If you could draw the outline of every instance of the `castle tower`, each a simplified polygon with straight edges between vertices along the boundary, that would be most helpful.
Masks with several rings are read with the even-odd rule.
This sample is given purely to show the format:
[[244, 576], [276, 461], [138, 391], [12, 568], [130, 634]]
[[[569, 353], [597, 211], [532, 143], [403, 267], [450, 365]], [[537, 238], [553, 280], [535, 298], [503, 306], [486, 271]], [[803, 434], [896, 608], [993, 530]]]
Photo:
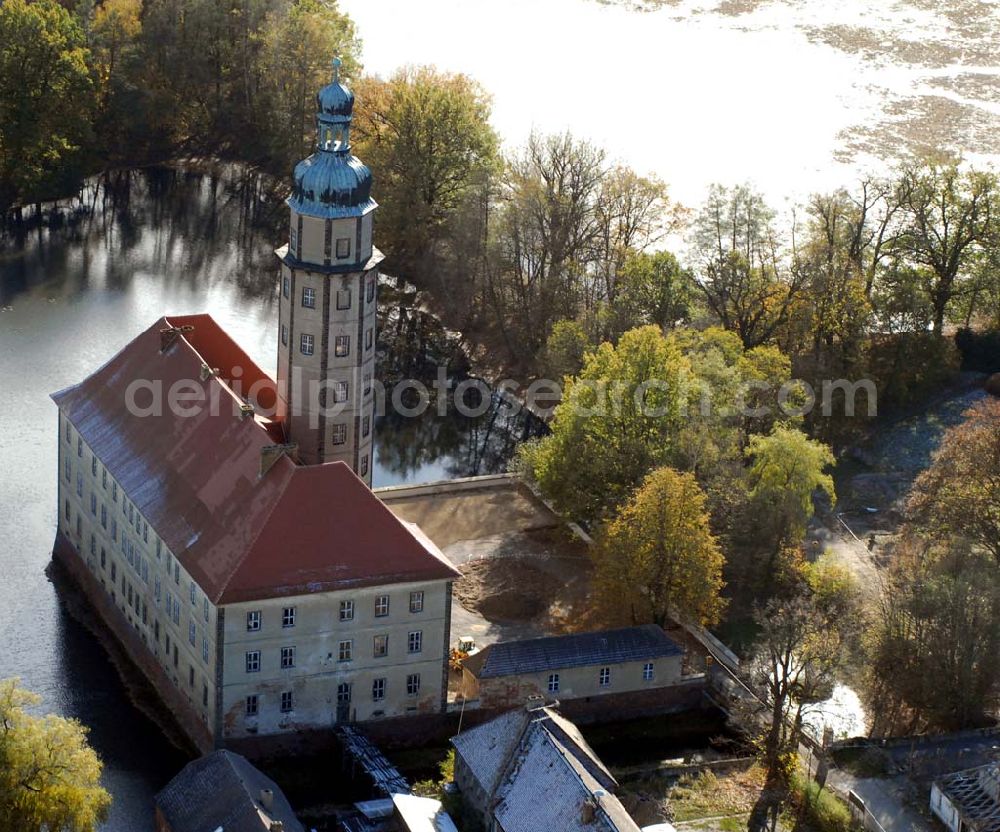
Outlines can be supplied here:
[[317, 93], [317, 141], [315, 153], [295, 166], [293, 191], [287, 202], [290, 208], [290, 243], [276, 251], [281, 264], [277, 377], [279, 396], [279, 416], [285, 423], [289, 441], [298, 444], [299, 459], [306, 465], [342, 460], [370, 485], [372, 469], [377, 266], [383, 258], [372, 242], [373, 213], [378, 204], [370, 197], [372, 181], [370, 169], [351, 154], [350, 136], [354, 96], [339, 80], [340, 59], [334, 61], [333, 81]]

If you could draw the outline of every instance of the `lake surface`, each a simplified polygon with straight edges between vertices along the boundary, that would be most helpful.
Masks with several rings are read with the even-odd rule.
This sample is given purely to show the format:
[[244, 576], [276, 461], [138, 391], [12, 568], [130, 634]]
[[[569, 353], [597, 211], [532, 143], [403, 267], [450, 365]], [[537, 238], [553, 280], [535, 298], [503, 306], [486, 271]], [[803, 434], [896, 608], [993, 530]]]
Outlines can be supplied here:
[[755, 182], [779, 209], [786, 200], [851, 183], [858, 170], [882, 169], [902, 157], [947, 148], [978, 162], [997, 162], [1000, 131], [1000, 6], [991, 0], [546, 0], [508, 0], [498, 3], [440, 0], [340, 0], [340, 6], [357, 22], [366, 70], [386, 76], [405, 64], [436, 64], [440, 69], [468, 73], [493, 94], [494, 124], [509, 149], [518, 147], [533, 129], [549, 132], [573, 131], [639, 171], [657, 173], [685, 205], [698, 206], [709, 184]]
[[[0, 576], [0, 678], [16, 676], [45, 699], [41, 709], [79, 718], [91, 731], [91, 740], [105, 762], [105, 782], [115, 798], [108, 830], [138, 832], [152, 829], [151, 797], [186, 761], [163, 738], [158, 728], [133, 707], [100, 644], [69, 614], [45, 574], [56, 527], [56, 411], [48, 394], [84, 379], [160, 315], [209, 311], [264, 369], [273, 372], [276, 355], [276, 262], [272, 253], [284, 232], [286, 209], [269, 195], [262, 180], [229, 166], [214, 174], [157, 169], [119, 174], [109, 182], [89, 182], [80, 199], [65, 203], [41, 224], [0, 230], [0, 459]], [[441, 418], [432, 407], [422, 419], [385, 418], [376, 422], [375, 486], [501, 471], [526, 426], [495, 406], [479, 418], [464, 418], [451, 411]], [[387, 285], [381, 305], [386, 314], [406, 323], [379, 341], [379, 377], [435, 379], [438, 363], [449, 363], [452, 378], [461, 378], [465, 359], [460, 349], [432, 318], [406, 306], [420, 299]]]

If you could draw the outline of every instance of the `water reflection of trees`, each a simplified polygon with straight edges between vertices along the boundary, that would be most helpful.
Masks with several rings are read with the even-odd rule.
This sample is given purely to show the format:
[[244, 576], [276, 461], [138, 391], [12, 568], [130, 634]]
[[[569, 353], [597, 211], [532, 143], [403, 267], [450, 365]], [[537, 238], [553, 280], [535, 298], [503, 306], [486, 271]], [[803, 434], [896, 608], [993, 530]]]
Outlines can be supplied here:
[[[422, 468], [436, 464], [441, 466], [448, 477], [470, 476], [504, 471], [519, 442], [544, 431], [544, 426], [529, 414], [517, 412], [511, 404], [494, 393], [482, 416], [467, 416], [457, 411], [451, 394], [435, 385], [442, 366], [450, 390], [463, 381], [471, 379], [468, 360], [459, 338], [443, 328], [439, 320], [420, 310], [417, 297], [389, 291], [381, 294], [377, 376], [386, 389], [385, 412], [376, 421], [376, 440], [379, 468], [401, 480], [407, 479]], [[392, 390], [399, 383], [411, 379], [418, 381], [428, 389], [429, 400], [423, 417], [409, 417], [396, 412], [391, 403]], [[465, 405], [475, 413], [483, 403], [475, 387], [465, 394]], [[409, 408], [418, 405], [419, 393], [408, 388], [401, 399], [404, 406]], [[444, 395], [443, 409], [437, 398]]]
[[8, 216], [0, 225], [0, 298], [7, 305], [19, 294], [41, 285], [75, 293], [103, 283], [106, 289], [125, 290], [137, 272], [154, 273], [167, 286], [211, 286], [225, 282], [236, 286], [242, 298], [271, 298], [275, 281], [273, 249], [286, 217], [273, 179], [240, 165], [214, 165], [201, 168], [165, 167], [112, 171], [87, 180], [76, 197], [45, 206], [41, 213], [25, 212], [20, 220]]

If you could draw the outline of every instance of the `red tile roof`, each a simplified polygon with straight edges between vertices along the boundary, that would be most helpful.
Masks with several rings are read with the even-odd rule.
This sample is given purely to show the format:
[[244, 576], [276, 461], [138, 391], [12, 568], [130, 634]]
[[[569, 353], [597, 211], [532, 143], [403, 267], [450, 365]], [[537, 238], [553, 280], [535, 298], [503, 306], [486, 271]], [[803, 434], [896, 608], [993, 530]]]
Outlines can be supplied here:
[[[263, 477], [259, 477], [261, 448], [282, 441], [281, 426], [258, 415], [243, 417], [230, 384], [238, 377], [246, 391], [256, 380], [261, 391], [253, 402], [257, 411], [274, 406], [274, 384], [208, 315], [161, 318], [83, 382], [54, 394], [52, 398], [149, 523], [214, 603], [220, 604], [362, 586], [457, 578], [458, 572], [423, 534], [400, 521], [343, 462], [303, 467], [282, 456]], [[161, 389], [164, 403], [174, 384], [187, 383], [186, 391], [201, 395], [203, 404], [190, 416], [177, 415], [165, 406], [147, 416], [131, 413], [125, 404], [134, 380], [145, 380], [132, 399], [141, 407], [152, 404], [152, 388]], [[161, 353], [161, 329], [194, 326]], [[220, 372], [201, 379], [204, 364]]]

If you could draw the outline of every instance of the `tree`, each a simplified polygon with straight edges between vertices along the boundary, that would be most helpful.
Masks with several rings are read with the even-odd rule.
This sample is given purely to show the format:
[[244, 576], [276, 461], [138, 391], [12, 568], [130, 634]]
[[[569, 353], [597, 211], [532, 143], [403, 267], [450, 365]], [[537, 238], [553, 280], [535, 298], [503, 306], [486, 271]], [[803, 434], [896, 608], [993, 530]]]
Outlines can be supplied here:
[[88, 55], [82, 30], [70, 13], [53, 0], [5, 0], [0, 6], [0, 211], [19, 199], [37, 199], [58, 194], [79, 172], [78, 166], [81, 149], [89, 135], [93, 93], [87, 62]]
[[902, 228], [894, 247], [896, 253], [914, 266], [921, 278], [921, 287], [932, 309], [933, 332], [940, 336], [953, 300], [968, 289], [974, 265], [983, 250], [995, 237], [997, 181], [993, 174], [970, 170], [962, 171], [956, 163], [927, 162], [923, 165], [904, 168], [899, 178], [896, 198], [899, 205]]
[[101, 762], [86, 740], [86, 729], [76, 721], [52, 715], [38, 718], [26, 711], [41, 699], [21, 688], [16, 680], [0, 680], [0, 828], [14, 830], [43, 829], [64, 832], [92, 832], [106, 819], [111, 800], [110, 795], [100, 786]]
[[612, 303], [616, 325], [614, 332], [615, 337], [627, 329], [646, 324], [653, 324], [665, 330], [672, 329], [688, 317], [693, 299], [691, 274], [683, 268], [674, 255], [665, 251], [647, 253], [641, 252], [631, 252], [621, 265], [617, 288], [617, 297]]
[[907, 504], [907, 513], [910, 521], [927, 534], [942, 541], [957, 535], [986, 550], [1000, 567], [1000, 401], [986, 400], [966, 412], [964, 421], [946, 432], [929, 468], [922, 472], [915, 482]]
[[662, 627], [672, 618], [708, 626], [717, 623], [724, 604], [720, 596], [724, 557], [710, 529], [705, 495], [692, 475], [664, 467], [651, 472], [631, 498], [602, 530], [593, 553], [595, 567], [594, 584], [598, 606], [606, 623], [626, 623], [632, 625], [654, 623]]
[[714, 185], [705, 204], [694, 220], [693, 246], [700, 267], [696, 277], [696, 285], [709, 309], [723, 327], [737, 333], [747, 348], [768, 343], [786, 323], [801, 290], [802, 277], [793, 270], [787, 270], [782, 258], [781, 245], [774, 224], [774, 213], [766, 204], [761, 195], [744, 186], [728, 189]]
[[795, 429], [777, 425], [767, 437], [759, 435], [751, 437], [747, 450], [751, 463], [747, 473], [755, 536], [768, 556], [762, 577], [767, 586], [772, 586], [775, 568], [782, 553], [799, 544], [804, 536], [808, 521], [814, 513], [814, 496], [817, 491], [825, 494], [833, 502], [835, 498], [833, 479], [824, 470], [834, 464], [835, 459], [830, 448]]
[[265, 8], [271, 7], [258, 24], [257, 18], [243, 22], [244, 40], [252, 44], [263, 43], [260, 56], [250, 46], [240, 49], [236, 61], [240, 69], [232, 74], [239, 79], [242, 92], [234, 97], [243, 100], [247, 117], [254, 125], [253, 133], [260, 134], [261, 152], [269, 155], [286, 176], [292, 165], [312, 151], [316, 138], [315, 113], [315, 93], [331, 80], [331, 60], [336, 56], [342, 60], [341, 77], [352, 78], [358, 73], [360, 46], [352, 20], [333, 3], [322, 0], [298, 0], [288, 5], [264, 3]]
[[558, 381], [564, 377], [577, 375], [583, 367], [586, 353], [592, 346], [586, 332], [576, 320], [559, 320], [554, 323], [546, 342], [542, 358], [542, 368], [551, 380]]
[[751, 705], [755, 716], [764, 726], [758, 745], [758, 752], [765, 769], [765, 780], [762, 793], [750, 816], [748, 829], [753, 832], [776, 828], [781, 810], [791, 791], [792, 777], [796, 769], [803, 719], [810, 706], [828, 696], [843, 658], [843, 642], [840, 636], [839, 621], [814, 602], [807, 588], [800, 584], [791, 596], [773, 599], [757, 611], [756, 619], [759, 629], [756, 651], [749, 664], [753, 689], [761, 692], [761, 701]]
[[865, 697], [873, 735], [892, 735], [955, 730], [983, 725], [995, 709], [1000, 678], [1000, 590], [994, 561], [960, 541], [929, 544], [908, 536], [895, 547], [893, 562], [885, 580], [867, 647]]
[[359, 106], [355, 124], [356, 143], [363, 158], [376, 172], [378, 196], [382, 206], [379, 215], [379, 236], [388, 258], [388, 267], [422, 286], [435, 273], [437, 248], [446, 239], [449, 227], [471, 191], [482, 186], [497, 164], [499, 140], [489, 123], [491, 99], [477, 82], [462, 74], [443, 73], [431, 67], [411, 67], [400, 70], [387, 81], [367, 76], [357, 86]]
[[587, 354], [582, 372], [569, 380], [551, 423], [551, 433], [542, 439], [522, 446], [518, 453], [521, 472], [534, 481], [560, 512], [570, 518], [592, 524], [621, 505], [652, 468], [670, 464], [677, 450], [676, 444], [686, 404], [683, 398], [683, 383], [689, 367], [678, 348], [656, 328], [649, 326], [626, 332], [616, 346], [606, 342]]

